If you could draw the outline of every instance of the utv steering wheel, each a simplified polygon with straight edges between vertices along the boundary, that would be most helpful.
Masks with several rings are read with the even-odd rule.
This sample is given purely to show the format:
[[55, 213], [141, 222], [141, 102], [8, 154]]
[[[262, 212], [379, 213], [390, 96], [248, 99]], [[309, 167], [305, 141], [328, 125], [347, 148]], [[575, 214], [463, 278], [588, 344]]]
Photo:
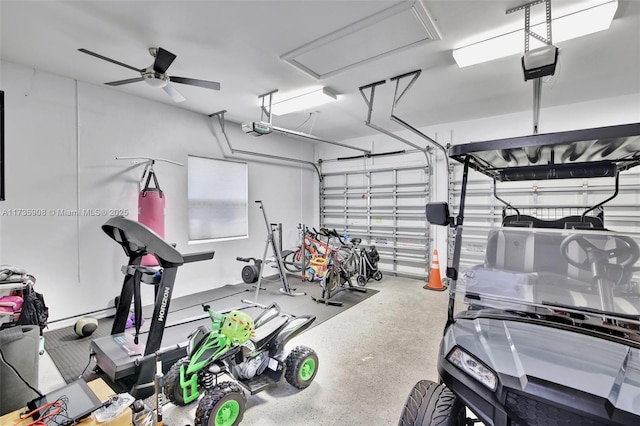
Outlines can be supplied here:
[[[593, 263], [605, 261], [608, 265], [611, 259], [615, 259], [617, 265], [626, 270], [632, 271], [637, 269], [632, 267], [640, 257], [640, 249], [637, 243], [631, 238], [626, 236], [612, 235], [602, 235], [606, 238], [612, 238], [615, 242], [615, 248], [609, 249], [599, 248], [590, 241], [587, 236], [580, 234], [573, 234], [563, 240], [560, 246], [560, 250], [562, 254], [571, 265], [584, 270], [591, 271]], [[581, 262], [571, 257], [568, 252], [569, 244], [574, 241], [586, 255], [585, 260]], [[588, 236], [597, 238], [599, 236]]]

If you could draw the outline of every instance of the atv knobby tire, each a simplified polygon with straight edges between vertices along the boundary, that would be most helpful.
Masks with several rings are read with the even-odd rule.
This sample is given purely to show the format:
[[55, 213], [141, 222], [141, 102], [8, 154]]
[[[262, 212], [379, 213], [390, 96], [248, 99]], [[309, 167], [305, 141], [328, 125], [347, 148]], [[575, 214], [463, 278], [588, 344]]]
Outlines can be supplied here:
[[309, 386], [315, 377], [318, 369], [318, 357], [313, 349], [303, 346], [298, 346], [288, 355], [285, 362], [286, 366], [285, 378], [288, 383], [299, 389], [303, 389]]
[[464, 426], [466, 413], [464, 406], [456, 397], [444, 384], [440, 384], [427, 380], [421, 380], [414, 386], [405, 403], [398, 426], [420, 426], [424, 425], [437, 426]]
[[185, 368], [189, 363], [189, 357], [183, 357], [171, 366], [165, 377], [164, 393], [173, 404], [179, 406], [183, 406], [187, 405], [184, 400], [183, 391], [180, 385], [180, 369], [181, 365], [185, 365]]
[[236, 426], [241, 422], [245, 410], [246, 400], [246, 396], [238, 384], [230, 381], [221, 382], [208, 390], [200, 400], [195, 415], [195, 426]]

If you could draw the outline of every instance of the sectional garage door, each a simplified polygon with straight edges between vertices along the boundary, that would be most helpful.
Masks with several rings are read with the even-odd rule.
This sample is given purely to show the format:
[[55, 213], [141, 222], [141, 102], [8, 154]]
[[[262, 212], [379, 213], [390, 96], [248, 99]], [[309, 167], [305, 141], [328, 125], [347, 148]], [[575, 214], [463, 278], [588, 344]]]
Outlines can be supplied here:
[[352, 237], [362, 238], [363, 244], [375, 245], [381, 256], [379, 268], [386, 274], [426, 279], [430, 264], [430, 230], [425, 217], [425, 205], [430, 198], [430, 173], [428, 167], [411, 167], [341, 172], [323, 173], [320, 196], [320, 217], [322, 225], [348, 234]]

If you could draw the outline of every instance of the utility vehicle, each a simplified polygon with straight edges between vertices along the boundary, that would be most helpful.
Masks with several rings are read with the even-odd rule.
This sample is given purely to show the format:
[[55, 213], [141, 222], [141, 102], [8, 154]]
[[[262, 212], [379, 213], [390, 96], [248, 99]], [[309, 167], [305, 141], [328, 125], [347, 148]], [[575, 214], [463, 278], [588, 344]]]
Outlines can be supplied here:
[[[626, 171], [640, 164], [640, 127], [639, 123], [472, 143], [450, 147], [448, 156], [464, 164], [458, 217], [450, 217], [447, 203], [429, 203], [426, 208], [427, 219], [431, 224], [451, 227], [456, 239], [448, 270], [449, 288], [448, 316], [440, 346], [438, 364], [439, 381], [420, 380], [412, 389], [401, 414], [400, 425], [468, 425], [480, 421], [486, 425], [640, 425], [640, 229], [622, 234], [605, 228], [607, 205], [618, 194], [620, 178], [631, 177], [627, 185], [638, 187], [637, 175]], [[539, 181], [566, 178], [604, 185], [611, 183], [613, 195], [597, 203], [590, 202], [579, 213], [551, 219], [537, 217], [498, 197], [495, 182], [533, 180], [532, 187]], [[475, 227], [463, 225], [469, 170], [474, 169], [493, 179], [493, 195], [504, 204], [502, 224], [489, 230], [486, 238]], [[601, 200], [610, 194], [606, 186], [598, 186]], [[564, 194], [566, 201], [581, 197], [574, 194]], [[638, 202], [637, 195], [622, 204]], [[477, 419], [467, 418], [467, 408]], [[509, 197], [518, 196], [512, 189]]]
[[[170, 401], [177, 405], [186, 405], [200, 398], [195, 415], [195, 426], [233, 426], [239, 424], [244, 414], [246, 399], [243, 388], [253, 395], [280, 381], [284, 377], [292, 386], [303, 389], [309, 386], [317, 374], [318, 362], [317, 353], [308, 347], [299, 346], [287, 353], [285, 349], [286, 342], [309, 327], [314, 320], [314, 316], [294, 316], [282, 313], [276, 303], [266, 306], [251, 302], [242, 308], [257, 307], [263, 309], [254, 319], [240, 308], [223, 313], [214, 312], [209, 305], [202, 305], [212, 321], [211, 329], [201, 325], [188, 336], [187, 356], [172, 365], [164, 379], [164, 392]], [[232, 380], [218, 381], [218, 377], [224, 375]]]

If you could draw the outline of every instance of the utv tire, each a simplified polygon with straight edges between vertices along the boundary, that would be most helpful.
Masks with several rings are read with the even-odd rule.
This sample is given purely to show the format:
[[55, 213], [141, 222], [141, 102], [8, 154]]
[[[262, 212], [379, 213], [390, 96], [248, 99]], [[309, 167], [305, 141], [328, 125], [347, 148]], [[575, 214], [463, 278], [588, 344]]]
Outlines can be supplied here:
[[382, 272], [378, 270], [378, 271], [375, 272], [373, 276], [374, 280], [379, 281], [381, 280], [383, 276]]
[[246, 398], [244, 393], [238, 384], [229, 381], [225, 381], [218, 384], [206, 392], [199, 402], [195, 415], [195, 426], [236, 426], [241, 422], [245, 410]]
[[427, 380], [421, 380], [414, 386], [405, 403], [398, 426], [420, 426], [424, 425], [437, 426], [465, 426], [466, 414], [465, 407], [449, 389], [444, 384], [440, 384]]
[[189, 363], [189, 357], [183, 357], [171, 366], [165, 377], [164, 393], [173, 404], [179, 406], [183, 406], [187, 405], [184, 400], [183, 393], [180, 383], [180, 369], [181, 365], [187, 366]]
[[285, 378], [288, 383], [299, 389], [304, 389], [308, 387], [315, 377], [318, 369], [318, 357], [313, 349], [303, 346], [298, 346], [288, 355], [285, 362], [286, 366]]

